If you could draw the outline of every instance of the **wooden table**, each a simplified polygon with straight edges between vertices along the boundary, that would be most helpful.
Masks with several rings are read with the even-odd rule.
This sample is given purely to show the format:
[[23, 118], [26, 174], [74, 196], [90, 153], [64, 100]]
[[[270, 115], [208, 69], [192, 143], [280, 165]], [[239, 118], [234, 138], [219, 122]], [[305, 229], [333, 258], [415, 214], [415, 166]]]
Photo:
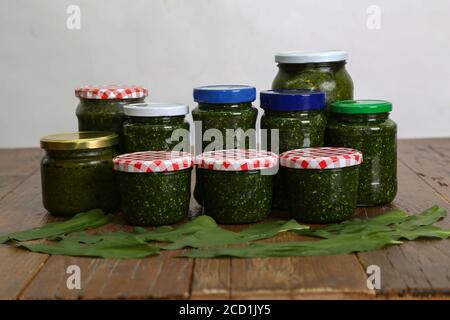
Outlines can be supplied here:
[[[273, 298], [277, 299], [332, 298], [446, 298], [450, 297], [450, 240], [438, 241], [431, 240], [410, 242], [374, 252], [322, 257], [271, 258], [263, 259], [182, 259], [174, 258], [179, 252], [165, 252], [159, 256], [138, 260], [114, 260], [55, 256], [33, 253], [6, 245], [0, 245], [0, 299], [109, 299], [128, 298], [133, 299], [158, 298], [205, 299], [214, 298]], [[391, 207], [396, 207], [412, 212], [418, 212], [434, 204], [444, 207], [450, 212], [450, 139], [399, 140], [399, 157], [398, 166], [399, 190], [396, 200], [388, 207], [359, 209], [358, 216], [365, 217], [376, 215]], [[39, 164], [42, 153], [37, 149], [0, 150], [0, 234], [38, 226], [51, 220], [41, 203]], [[66, 268], [70, 265], [78, 265], [81, 269], [81, 290], [68, 290], [66, 283], [68, 276]], [[381, 290], [368, 290], [366, 268], [374, 264], [381, 268]], [[116, 223], [106, 229], [130, 229], [120, 223], [119, 216]], [[446, 218], [439, 226], [450, 228], [450, 218]], [[275, 239], [292, 239], [297, 236], [285, 234]]]

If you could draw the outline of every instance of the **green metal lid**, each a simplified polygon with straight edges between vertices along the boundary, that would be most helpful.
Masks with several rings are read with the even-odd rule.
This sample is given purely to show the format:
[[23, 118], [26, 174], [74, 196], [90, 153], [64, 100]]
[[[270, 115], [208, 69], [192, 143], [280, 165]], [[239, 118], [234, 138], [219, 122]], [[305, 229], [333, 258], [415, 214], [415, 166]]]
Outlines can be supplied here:
[[366, 114], [383, 113], [387, 113], [392, 111], [392, 103], [382, 100], [376, 100], [365, 99], [361, 100], [347, 100], [337, 101], [331, 104], [331, 111], [336, 113], [355, 114]]

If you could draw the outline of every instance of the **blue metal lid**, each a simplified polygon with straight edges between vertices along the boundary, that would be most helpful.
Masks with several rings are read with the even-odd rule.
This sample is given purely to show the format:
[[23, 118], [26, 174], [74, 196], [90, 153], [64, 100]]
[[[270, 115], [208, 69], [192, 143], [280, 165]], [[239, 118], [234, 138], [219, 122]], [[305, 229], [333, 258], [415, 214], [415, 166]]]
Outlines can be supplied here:
[[325, 93], [313, 90], [305, 89], [288, 89], [284, 90], [272, 90], [262, 91], [260, 94], [260, 100], [261, 108], [280, 111], [290, 111], [313, 110], [318, 110], [325, 109], [326, 105], [326, 97]]
[[255, 101], [256, 97], [256, 91], [255, 87], [248, 86], [242, 85], [214, 85], [210, 86], [205, 86], [194, 88], [193, 94], [194, 100], [199, 103], [224, 104], [242, 103]]

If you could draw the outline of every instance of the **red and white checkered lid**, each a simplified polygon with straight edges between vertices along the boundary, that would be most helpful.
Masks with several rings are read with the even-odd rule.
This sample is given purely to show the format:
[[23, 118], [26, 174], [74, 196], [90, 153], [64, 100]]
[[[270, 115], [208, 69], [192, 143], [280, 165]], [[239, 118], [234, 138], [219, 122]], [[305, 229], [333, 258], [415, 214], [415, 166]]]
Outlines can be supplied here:
[[286, 167], [298, 169], [333, 169], [353, 166], [361, 164], [363, 159], [363, 156], [361, 152], [355, 149], [339, 147], [323, 147], [319, 148], [308, 148], [291, 150], [283, 153], [280, 156], [280, 165]]
[[136, 173], [146, 173], [165, 172], [181, 170], [189, 168], [193, 166], [193, 160], [191, 155], [185, 152], [171, 151], [145, 151], [143, 152], [138, 152], [120, 155], [113, 159], [114, 166], [114, 170], [123, 172]]
[[87, 99], [123, 99], [142, 98], [147, 96], [148, 92], [147, 88], [140, 86], [113, 85], [107, 85], [97, 86], [86, 86], [75, 89], [75, 96]]
[[197, 156], [195, 162], [198, 168], [220, 171], [238, 171], [259, 170], [272, 168], [277, 165], [278, 160], [278, 156], [274, 153], [266, 151], [251, 149], [226, 149], [228, 150], [209, 151]]

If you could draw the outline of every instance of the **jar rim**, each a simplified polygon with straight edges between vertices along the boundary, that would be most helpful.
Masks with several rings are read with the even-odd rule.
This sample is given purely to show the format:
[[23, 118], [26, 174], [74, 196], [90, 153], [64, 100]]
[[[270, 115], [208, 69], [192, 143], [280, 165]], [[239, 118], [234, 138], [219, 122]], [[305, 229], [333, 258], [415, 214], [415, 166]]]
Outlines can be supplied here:
[[55, 134], [47, 135], [40, 140], [40, 145], [42, 149], [51, 150], [76, 150], [97, 149], [114, 146], [118, 144], [118, 137], [117, 133], [96, 131], [80, 131], [78, 132], [72, 132]]

